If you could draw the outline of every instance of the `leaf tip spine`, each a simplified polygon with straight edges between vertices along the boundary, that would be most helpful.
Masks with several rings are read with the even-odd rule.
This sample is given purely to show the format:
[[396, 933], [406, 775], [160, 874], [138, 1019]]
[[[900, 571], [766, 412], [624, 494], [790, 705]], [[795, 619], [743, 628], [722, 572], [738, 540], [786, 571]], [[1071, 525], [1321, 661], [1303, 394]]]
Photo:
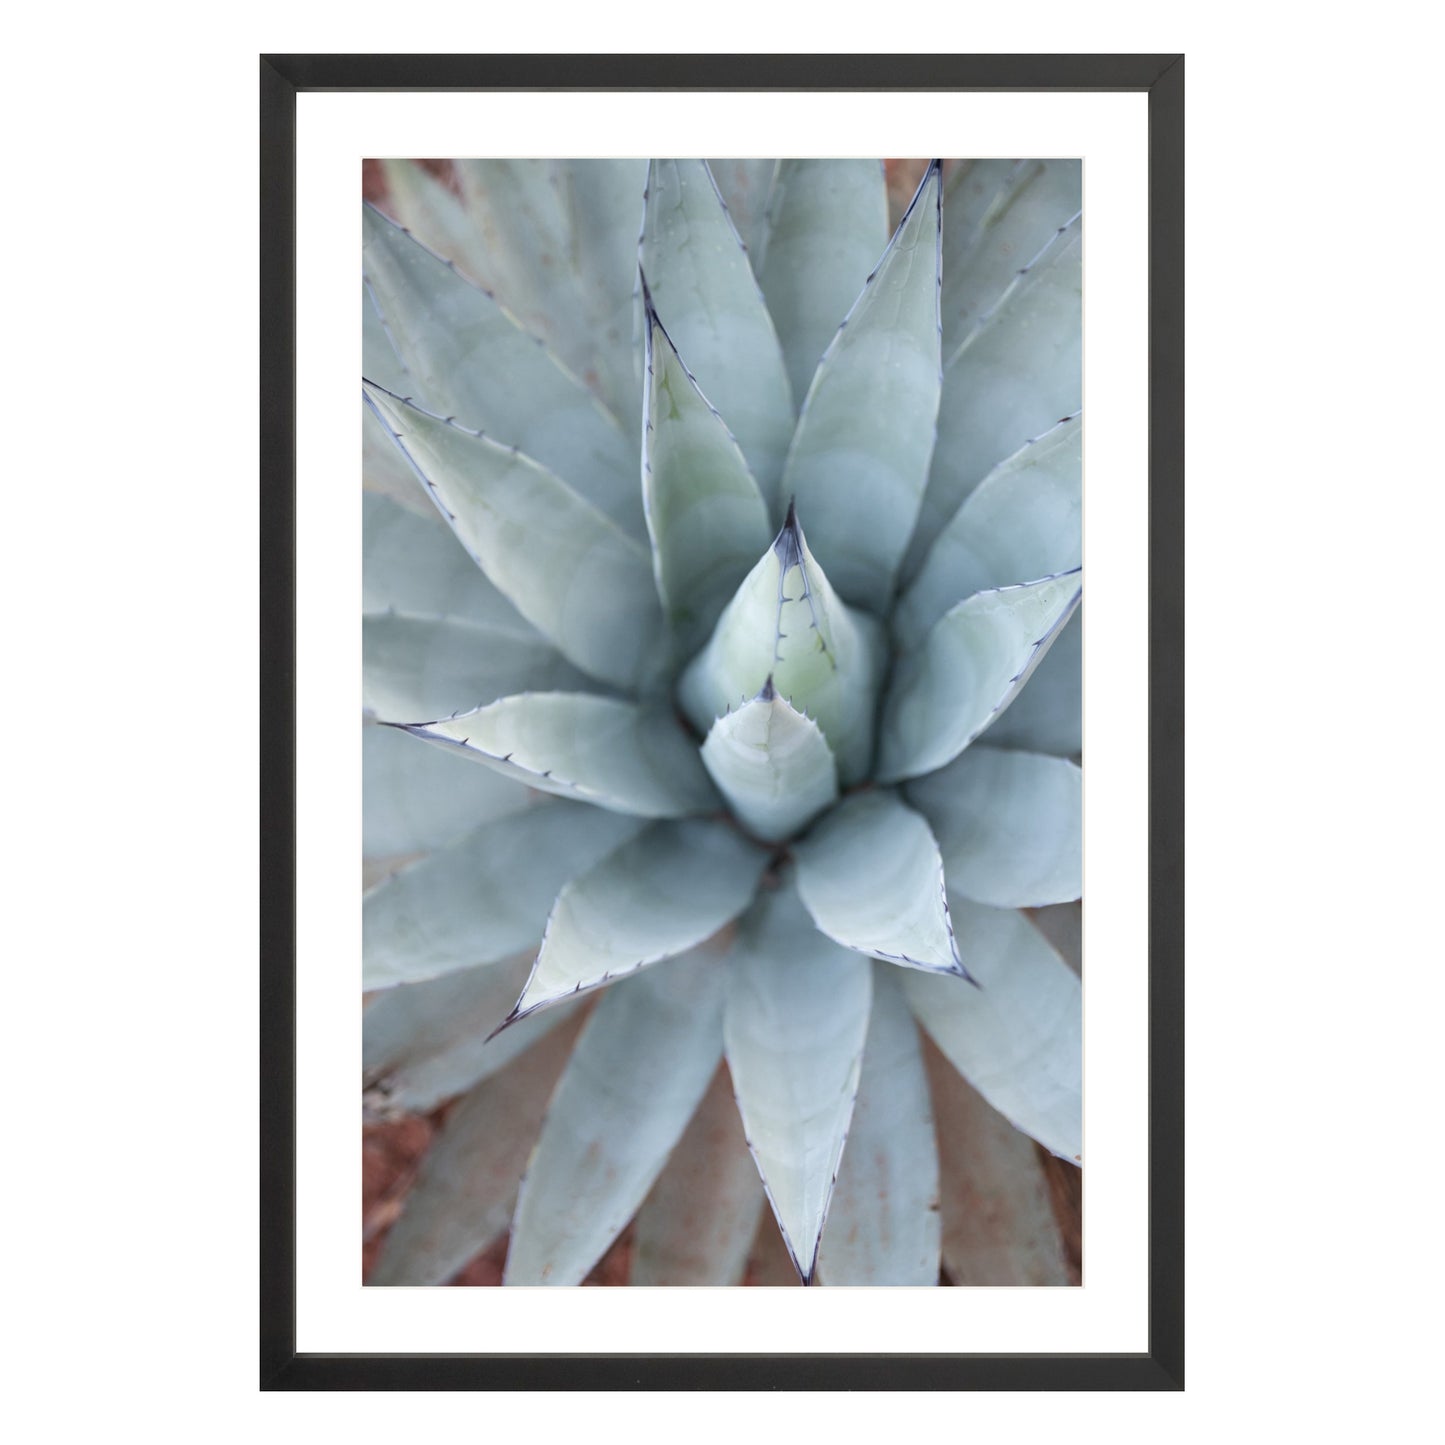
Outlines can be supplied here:
[[783, 523], [773, 543], [773, 549], [780, 560], [784, 574], [793, 567], [800, 565], [802, 560], [803, 534], [798, 520], [795, 497], [790, 497], [787, 512]]
[[526, 1016], [524, 1012], [514, 1008], [502, 1022], [486, 1036], [484, 1043], [490, 1043], [508, 1028]]

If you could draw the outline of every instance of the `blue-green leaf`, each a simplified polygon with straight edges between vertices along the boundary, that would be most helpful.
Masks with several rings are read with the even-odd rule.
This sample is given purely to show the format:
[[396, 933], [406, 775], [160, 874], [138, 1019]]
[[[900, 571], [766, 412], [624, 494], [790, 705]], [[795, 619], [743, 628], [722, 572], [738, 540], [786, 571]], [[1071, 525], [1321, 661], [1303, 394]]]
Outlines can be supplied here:
[[708, 636], [722, 609], [767, 545], [771, 531], [766, 505], [739, 447], [682, 362], [654, 310], [644, 282], [647, 334], [645, 403], [643, 429], [643, 495], [658, 590], [678, 655], [689, 658]]
[[647, 817], [678, 817], [717, 810], [721, 803], [707, 776], [696, 747], [670, 710], [576, 692], [540, 692], [506, 697], [476, 710], [407, 730], [532, 788], [624, 813]]
[[781, 348], [757, 284], [708, 169], [702, 161], [653, 160], [649, 173], [641, 261], [659, 316], [704, 393], [732, 429], [766, 500], [772, 505], [793, 425], [793, 404]]
[[545, 639], [524, 623], [518, 627], [461, 621], [451, 618], [383, 612], [363, 617], [363, 706], [385, 723], [429, 720], [474, 708], [527, 689], [584, 686], [587, 680]]
[[840, 782], [845, 786], [866, 777], [873, 750], [874, 712], [884, 653], [882, 628], [866, 614], [849, 609], [833, 590], [809, 548], [791, 507], [783, 527], [769, 550], [746, 577], [719, 620], [707, 646], [684, 671], [679, 688], [679, 702], [696, 729], [705, 733], [730, 709], [760, 694], [771, 677], [775, 692], [817, 722], [837, 760]]
[[571, 263], [570, 227], [560, 183], [559, 166], [553, 159], [485, 159], [456, 160], [456, 176], [486, 270], [479, 279], [529, 329], [542, 336], [577, 375], [582, 374], [572, 337], [584, 310], [576, 272]]
[[409, 381], [409, 374], [397, 353], [378, 303], [369, 284], [363, 280], [363, 374], [390, 390], [405, 390]]
[[938, 1283], [940, 1255], [939, 1169], [930, 1096], [917, 1027], [890, 968], [879, 963], [873, 970], [873, 998], [857, 1101], [819, 1255], [819, 1274], [826, 1285], [934, 1286]]
[[[440, 176], [434, 174], [416, 160], [387, 158], [381, 162], [387, 185], [387, 202], [401, 227], [413, 234], [417, 241], [452, 265], [479, 287], [488, 288], [490, 271], [484, 241], [461, 199]], [[371, 377], [383, 385], [388, 384], [379, 377]]]
[[575, 375], [608, 401], [615, 415], [631, 422], [635, 417], [637, 380], [631, 353], [632, 333], [631, 304], [646, 174], [645, 160], [510, 160], [488, 159], [457, 161], [457, 171], [471, 220], [485, 248], [485, 283], [531, 329], [542, 335]]
[[754, 264], [785, 355], [793, 396], [804, 398], [822, 356], [888, 240], [887, 195], [882, 166], [875, 160], [780, 160], [768, 204], [766, 249], [762, 265]]
[[656, 595], [648, 552], [558, 477], [527, 457], [368, 385], [364, 393], [424, 481], [468, 553], [521, 614], [575, 664], [592, 675], [623, 688], [638, 689], [653, 682], [666, 662], [662, 616]]
[[400, 1217], [384, 1243], [368, 1285], [442, 1285], [507, 1229], [518, 1187], [554, 1084], [568, 1057], [574, 1030], [561, 1029], [528, 1051], [509, 1068], [477, 1085], [455, 1106], [424, 1159]]
[[[600, 390], [614, 414], [630, 427], [638, 412], [641, 373], [634, 338], [634, 293], [637, 288], [637, 260], [648, 164], [644, 158], [556, 161], [563, 202], [570, 221], [570, 258], [582, 287], [586, 305], [585, 336], [592, 345]], [[590, 365], [583, 364], [580, 375], [590, 383]]]
[[486, 770], [463, 767], [397, 729], [369, 724], [363, 726], [363, 857], [376, 859], [393, 858], [428, 851], [456, 838], [473, 827], [530, 806], [531, 796], [526, 788]]
[[506, 1285], [578, 1285], [639, 1208], [702, 1097], [721, 1057], [721, 1013], [726, 974], [719, 957], [702, 950], [607, 991], [582, 1033], [553, 1098], [519, 1195], [504, 1279]]
[[741, 1284], [749, 1251], [765, 1202], [756, 1167], [750, 1157], [726, 1068], [719, 1068], [698, 1109], [636, 1216], [631, 1284], [638, 1286], [729, 1286]]
[[946, 183], [944, 200], [942, 312], [946, 353], [951, 355], [977, 321], [997, 302], [1022, 267], [1026, 266], [1059, 229], [1079, 213], [1082, 205], [1082, 167], [1078, 159], [1032, 160], [981, 160], [961, 163]]
[[435, 506], [411, 467], [397, 449], [389, 433], [373, 412], [363, 403], [362, 431], [363, 438], [362, 479], [364, 494], [386, 498], [415, 515], [428, 519], [436, 515]]
[[792, 835], [839, 796], [835, 759], [818, 725], [776, 694], [770, 679], [758, 696], [716, 720], [701, 749], [702, 762], [725, 797], [734, 816], [757, 838], [777, 842]]
[[771, 159], [721, 159], [707, 162], [737, 236], [751, 255], [756, 271], [759, 252], [766, 240], [768, 203], [778, 161]]
[[[532, 635], [535, 631], [488, 579], [458, 541], [383, 427], [387, 449], [408, 469], [408, 484], [422, 500], [427, 510], [422, 516], [382, 495], [363, 496], [362, 610], [368, 613], [391, 611], [455, 618], [469, 622], [504, 626], [514, 632]], [[364, 409], [374, 427], [382, 425], [364, 403]]]
[[[488, 285], [499, 285], [504, 276], [514, 281], [516, 290], [535, 294], [538, 305], [545, 305], [544, 290], [563, 261], [568, 227], [559, 182], [557, 161], [547, 160], [484, 159], [460, 159], [455, 162], [456, 177], [472, 224], [477, 231], [495, 268]], [[541, 248], [545, 253], [539, 256], [525, 253]]]
[[791, 886], [762, 894], [741, 924], [730, 961], [724, 1025], [727, 1057], [747, 1138], [785, 1242], [802, 1281], [811, 1284], [817, 1264], [818, 1249], [856, 1098], [872, 993], [870, 965], [863, 956], [840, 947], [817, 932]]
[[931, 540], [989, 471], [1021, 446], [1082, 407], [1082, 225], [1077, 218], [1058, 232], [946, 359], [937, 439], [927, 488], [902, 573], [907, 578], [915, 574]]
[[928, 818], [941, 850], [949, 887], [974, 901], [1000, 907], [1036, 907], [1078, 899], [1082, 891], [1082, 771], [1066, 759], [979, 745], [968, 749], [942, 770], [908, 783], [908, 800]]
[[385, 990], [368, 1002], [362, 1019], [363, 1104], [368, 1116], [383, 1118], [427, 1112], [499, 1071], [573, 1013], [566, 1007], [547, 1011], [491, 1038], [524, 983], [531, 961], [530, 951], [507, 960]]
[[928, 479], [942, 383], [938, 302], [940, 273], [940, 182], [937, 162], [930, 169], [888, 247], [824, 355], [806, 396], [783, 474], [782, 494], [793, 497], [808, 520], [815, 542], [842, 597], [883, 616], [892, 598], [895, 574], [909, 540]]
[[841, 945], [903, 966], [967, 977], [950, 925], [940, 850], [924, 818], [903, 803], [891, 789], [856, 793], [831, 811], [795, 849], [798, 893], [819, 929]]
[[1082, 684], [1083, 618], [1081, 605], [1067, 624], [1016, 700], [988, 726], [986, 737], [989, 744], [1077, 759], [1082, 752]]
[[504, 449], [515, 447], [560, 477], [637, 540], [644, 539], [635, 445], [605, 408], [493, 299], [371, 208], [365, 209], [365, 272], [411, 380], [403, 395], [439, 414], [456, 418], [469, 429], [483, 431]]
[[1061, 1157], [1079, 1163], [1082, 1158], [1082, 1021], [1080, 981], [1021, 912], [974, 904], [953, 893], [949, 903], [960, 947], [983, 987], [976, 989], [954, 979], [908, 970], [898, 973], [913, 1012], [950, 1062], [1010, 1123]]
[[929, 629], [950, 607], [980, 591], [1034, 580], [1079, 567], [1082, 561], [1082, 413], [1066, 419], [994, 469], [967, 499], [932, 544], [917, 578], [899, 601], [892, 617], [893, 633], [905, 647], [916, 646]]
[[502, 959], [537, 942], [559, 888], [627, 841], [643, 826], [642, 820], [559, 800], [486, 823], [388, 879], [366, 896], [363, 907], [363, 984], [368, 990], [411, 982]]
[[1042, 1163], [1034, 1143], [999, 1114], [932, 1049], [928, 1069], [937, 1123], [942, 1215], [942, 1259], [955, 1286], [1065, 1286], [1075, 1282], [1070, 1277]]
[[658, 822], [569, 883], [557, 896], [531, 976], [508, 1021], [604, 985], [622, 975], [672, 957], [707, 940], [748, 906], [767, 861], [767, 855], [722, 821]]
[[942, 767], [970, 744], [1017, 695], [1080, 601], [1083, 575], [1079, 570], [1028, 584], [982, 592], [952, 608], [933, 626], [920, 649], [899, 659], [883, 713], [877, 778], [886, 782], [915, 777]]

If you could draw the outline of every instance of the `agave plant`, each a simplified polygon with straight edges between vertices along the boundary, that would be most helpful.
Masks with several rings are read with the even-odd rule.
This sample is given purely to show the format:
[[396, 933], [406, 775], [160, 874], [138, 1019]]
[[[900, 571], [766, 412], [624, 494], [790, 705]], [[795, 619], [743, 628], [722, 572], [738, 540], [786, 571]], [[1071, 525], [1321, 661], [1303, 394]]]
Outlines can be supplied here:
[[803, 1283], [925, 1285], [955, 1283], [1066, 1282], [1038, 1149], [1081, 1163], [1081, 989], [1076, 952], [1081, 875], [1080, 623], [1081, 570], [1080, 171], [1077, 162], [932, 162], [892, 234], [879, 161], [623, 161], [386, 163], [390, 211], [364, 209], [365, 715], [364, 1085], [371, 1118], [448, 1108], [370, 1282], [440, 1283], [506, 1235], [505, 1284], [578, 1284], [632, 1222], [631, 1283], [738, 1283], [760, 1220], [770, 1217]]

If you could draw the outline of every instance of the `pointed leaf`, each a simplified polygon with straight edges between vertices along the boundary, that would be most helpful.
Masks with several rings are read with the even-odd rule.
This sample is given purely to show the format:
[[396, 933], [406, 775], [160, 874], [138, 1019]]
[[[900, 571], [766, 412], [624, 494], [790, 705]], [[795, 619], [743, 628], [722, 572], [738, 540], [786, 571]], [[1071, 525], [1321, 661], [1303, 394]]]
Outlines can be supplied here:
[[647, 165], [642, 160], [484, 160], [458, 160], [457, 171], [470, 218], [483, 246], [484, 284], [532, 330], [541, 335], [575, 375], [610, 402], [615, 416], [635, 420], [636, 379], [632, 356], [631, 304]]
[[700, 161], [653, 160], [649, 173], [641, 261], [658, 313], [701, 388], [732, 430], [766, 499], [772, 504], [793, 424], [793, 404], [780, 345], [757, 284], [706, 165]]
[[879, 963], [873, 969], [873, 998], [858, 1097], [820, 1251], [820, 1276], [826, 1285], [934, 1286], [938, 1284], [940, 1256], [939, 1171], [932, 1110], [917, 1026], [890, 968]]
[[766, 239], [768, 202], [776, 168], [779, 163], [771, 159], [724, 159], [707, 162], [736, 234], [752, 257], [755, 271], [758, 264], [759, 252]]
[[804, 1283], [811, 1283], [816, 1267], [818, 1248], [856, 1097], [871, 1000], [871, 973], [867, 960], [819, 935], [791, 887], [763, 893], [740, 927], [730, 963], [724, 1025], [727, 1058], [749, 1144], [788, 1249]]
[[552, 1089], [567, 1059], [575, 1030], [557, 1030], [501, 1073], [479, 1084], [454, 1108], [426, 1156], [399, 1219], [386, 1240], [368, 1285], [436, 1285], [445, 1283], [506, 1229], [520, 1182]]
[[618, 976], [674, 956], [705, 941], [746, 908], [766, 864], [768, 855], [722, 822], [695, 820], [657, 823], [563, 887], [549, 916], [540, 953], [511, 1019], [606, 984]]
[[454, 164], [470, 223], [477, 234], [485, 272], [479, 279], [530, 330], [545, 338], [549, 345], [579, 377], [586, 358], [585, 340], [578, 335], [585, 304], [571, 258], [571, 236], [558, 163], [552, 159], [460, 159]]
[[[383, 162], [391, 187], [391, 202], [402, 224], [479, 285], [491, 290], [550, 343], [583, 382], [600, 394], [617, 417], [635, 418], [638, 377], [634, 356], [631, 308], [647, 161], [629, 160], [464, 161], [457, 163], [459, 183], [467, 193], [471, 209], [440, 180], [412, 161]], [[527, 226], [505, 192], [508, 183], [528, 178], [498, 174], [530, 167], [533, 177], [555, 188], [555, 198]], [[571, 284], [556, 285], [558, 264], [563, 267]], [[528, 276], [539, 271], [540, 289]]]
[[942, 382], [938, 303], [940, 268], [940, 180], [937, 162], [930, 169], [887, 249], [822, 358], [803, 405], [783, 475], [782, 494], [797, 499], [841, 596], [882, 616], [891, 602], [895, 574], [909, 540], [927, 481]]
[[1082, 398], [1082, 255], [1081, 224], [1076, 218], [1016, 277], [994, 308], [980, 320], [946, 361], [938, 430], [928, 486], [903, 571], [905, 578], [914, 575], [932, 539], [987, 473], [1025, 443], [1081, 408]]
[[565, 284], [564, 268], [568, 228], [555, 160], [461, 159], [455, 162], [456, 175], [470, 223], [477, 233], [492, 270], [483, 283], [502, 292], [502, 300], [520, 316], [546, 312], [548, 283]]
[[[452, 264], [475, 285], [488, 287], [485, 245], [461, 198], [447, 182], [414, 159], [383, 159], [382, 165], [388, 188], [387, 202], [398, 223], [424, 246]], [[386, 386], [381, 378], [371, 377]]]
[[[803, 1284], [772, 1210], [764, 1211], [750, 1250], [745, 1277], [746, 1285], [758, 1287], [799, 1287]], [[753, 1171], [756, 1178], [757, 1168], [753, 1165]]]
[[975, 323], [997, 302], [1020, 269], [1030, 262], [1059, 229], [1079, 213], [1082, 205], [1082, 167], [1078, 159], [1031, 160], [983, 160], [963, 163], [947, 181], [944, 200], [942, 312], [946, 353], [951, 355]]
[[[363, 496], [363, 611], [372, 613], [390, 610], [504, 626], [515, 632], [532, 634], [536, 632], [486, 577], [452, 532], [408, 466], [409, 482], [427, 505], [424, 518], [381, 495]], [[394, 455], [401, 456], [388, 435], [385, 442]], [[368, 409], [373, 425], [381, 425]]]
[[868, 615], [851, 610], [838, 598], [808, 547], [792, 508], [781, 531], [727, 606], [707, 646], [683, 673], [679, 693], [681, 707], [697, 729], [705, 733], [732, 707], [761, 693], [770, 676], [777, 693], [817, 722], [836, 757], [840, 780], [844, 787], [865, 777], [872, 757], [875, 702], [884, 652], [882, 629]]
[[[361, 408], [361, 485], [378, 496], [390, 497], [409, 512], [433, 517], [436, 510], [386, 432], [364, 404]], [[361, 375], [371, 377], [391, 392], [410, 392], [410, 378], [392, 342], [370, 287], [364, 279], [361, 283]]]
[[548, 1011], [494, 1037], [489, 1037], [510, 1009], [531, 965], [530, 951], [504, 961], [386, 990], [370, 1000], [362, 1017], [363, 1108], [370, 1117], [389, 1118], [408, 1113], [425, 1113], [497, 1073], [574, 1012], [566, 1007]]
[[954, 1286], [1062, 1286], [1074, 1283], [1067, 1270], [1062, 1237], [1052, 1208], [1042, 1161], [1032, 1140], [1014, 1128], [953, 1070], [934, 1048], [928, 1050], [928, 1071], [937, 1117], [942, 1194], [943, 1260]]
[[887, 789], [854, 794], [838, 806], [795, 848], [798, 893], [819, 929], [841, 945], [907, 967], [967, 976], [950, 926], [941, 855], [926, 820]]
[[1076, 571], [1025, 585], [982, 592], [950, 609], [933, 627], [919, 651], [900, 657], [883, 711], [877, 777], [885, 782], [918, 776], [943, 766], [971, 743], [1016, 696], [1076, 608], [1081, 595], [1082, 572]]
[[720, 1059], [722, 1002], [726, 975], [720, 957], [703, 949], [608, 991], [587, 1023], [553, 1099], [519, 1196], [504, 1279], [506, 1285], [578, 1285], [639, 1208], [700, 1101]]
[[678, 817], [717, 810], [721, 803], [707, 776], [696, 747], [670, 711], [584, 693], [547, 692], [505, 697], [480, 709], [407, 730], [530, 787], [619, 812], [648, 817]]
[[739, 447], [682, 362], [657, 317], [644, 283], [647, 329], [646, 362], [647, 379], [643, 431], [643, 495], [658, 590], [679, 656], [690, 657], [708, 636], [721, 611], [768, 543], [771, 530], [766, 506]]
[[[377, 496], [389, 497], [408, 512], [430, 518], [435, 516], [435, 508], [385, 430], [363, 403], [363, 487]], [[408, 372], [398, 356], [370, 286], [363, 280], [363, 373], [388, 389], [402, 393], [413, 390]]]
[[465, 768], [393, 727], [363, 725], [363, 857], [388, 858], [424, 852], [444, 844], [480, 824], [529, 807], [532, 799], [527, 789], [485, 770]]
[[582, 670], [624, 688], [636, 688], [655, 674], [663, 663], [662, 622], [647, 552], [559, 478], [532, 460], [452, 423], [433, 416], [372, 386], [364, 392], [417, 470], [469, 554], [524, 617]]
[[904, 647], [915, 647], [930, 628], [950, 607], [980, 591], [1034, 580], [1079, 567], [1082, 561], [1082, 413], [1061, 422], [993, 470], [967, 499], [933, 543], [916, 579], [900, 600], [891, 620], [895, 635]]
[[391, 390], [406, 390], [410, 379], [406, 367], [398, 355], [376, 298], [369, 284], [363, 279], [363, 374]]
[[702, 747], [701, 760], [728, 802], [733, 815], [755, 836], [765, 841], [780, 841], [794, 834], [838, 797], [837, 767], [819, 726], [777, 695], [770, 681], [758, 696], [715, 722]]
[[384, 497], [413, 514], [429, 520], [437, 516], [435, 505], [406, 459], [398, 450], [387, 430], [363, 399], [362, 410], [362, 481], [364, 494]]
[[[634, 295], [637, 285], [637, 260], [647, 174], [647, 160], [631, 158], [556, 162], [559, 183], [570, 222], [570, 258], [582, 287], [586, 309], [583, 330], [592, 347], [592, 364], [598, 369], [597, 387], [626, 430], [636, 419], [640, 395], [639, 359], [634, 343]], [[580, 373], [591, 386], [590, 366], [582, 366]]]
[[587, 681], [551, 644], [523, 623], [523, 630], [436, 617], [383, 613], [363, 617], [363, 706], [384, 722], [427, 720], [483, 705], [503, 696], [533, 688], [585, 686]]
[[728, 1286], [741, 1284], [749, 1252], [765, 1202], [756, 1167], [749, 1154], [726, 1068], [719, 1068], [697, 1111], [636, 1217], [631, 1284], [639, 1286]]
[[1036, 907], [1074, 900], [1082, 894], [1082, 771], [1066, 759], [979, 746], [970, 748], [943, 769], [907, 784], [907, 798], [929, 820], [939, 844], [949, 888], [974, 901], [1000, 907]]
[[1021, 913], [974, 904], [953, 893], [949, 903], [960, 946], [983, 987], [979, 990], [949, 978], [907, 970], [898, 974], [913, 1012], [951, 1063], [1010, 1123], [1062, 1157], [1078, 1163], [1082, 1159], [1081, 986], [1076, 976]]
[[1013, 704], [987, 727], [988, 744], [1074, 758], [1082, 754], [1082, 675], [1083, 619], [1080, 605]]
[[761, 267], [755, 254], [754, 264], [783, 348], [794, 398], [804, 398], [824, 352], [859, 293], [862, 281], [874, 266], [888, 239], [887, 195], [882, 166], [875, 160], [820, 160], [786, 159], [779, 161], [768, 206], [766, 252]]
[[499, 960], [533, 944], [542, 934], [550, 908], [560, 888], [634, 835], [642, 825], [640, 820], [561, 800], [484, 824], [376, 887], [363, 904], [363, 983], [367, 989], [388, 987]]
[[639, 541], [644, 536], [634, 445], [606, 409], [494, 300], [373, 209], [365, 209], [364, 267], [397, 350], [410, 373], [410, 384], [404, 392], [440, 415], [456, 417], [470, 429], [483, 431], [504, 448], [516, 447], [559, 476]]

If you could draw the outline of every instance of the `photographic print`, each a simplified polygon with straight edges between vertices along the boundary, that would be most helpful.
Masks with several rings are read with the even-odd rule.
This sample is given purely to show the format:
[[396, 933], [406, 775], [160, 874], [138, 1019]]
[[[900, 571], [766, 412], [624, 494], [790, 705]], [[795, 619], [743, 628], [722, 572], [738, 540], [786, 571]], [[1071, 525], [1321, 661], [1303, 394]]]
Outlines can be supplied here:
[[363, 1280], [367, 1285], [1078, 1286], [1082, 1278], [1082, 164], [1077, 158], [370, 160], [363, 166]]

